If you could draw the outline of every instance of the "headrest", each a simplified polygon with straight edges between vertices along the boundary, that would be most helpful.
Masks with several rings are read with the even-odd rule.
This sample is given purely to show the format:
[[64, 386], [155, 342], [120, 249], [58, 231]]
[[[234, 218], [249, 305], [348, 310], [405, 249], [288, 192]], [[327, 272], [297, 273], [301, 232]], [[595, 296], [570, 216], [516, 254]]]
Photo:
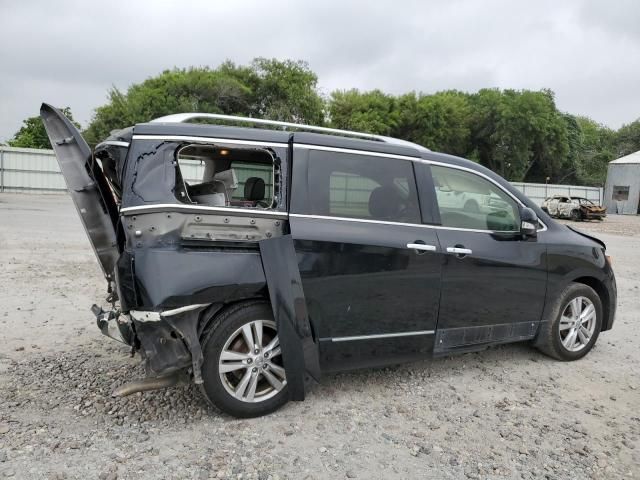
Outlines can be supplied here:
[[265, 183], [263, 179], [259, 177], [251, 177], [246, 180], [244, 188], [244, 196], [245, 200], [255, 201], [259, 201], [264, 199], [265, 195]]
[[401, 211], [403, 204], [403, 200], [396, 188], [390, 185], [378, 187], [372, 191], [369, 200], [369, 212], [373, 218], [382, 219], [395, 219]]

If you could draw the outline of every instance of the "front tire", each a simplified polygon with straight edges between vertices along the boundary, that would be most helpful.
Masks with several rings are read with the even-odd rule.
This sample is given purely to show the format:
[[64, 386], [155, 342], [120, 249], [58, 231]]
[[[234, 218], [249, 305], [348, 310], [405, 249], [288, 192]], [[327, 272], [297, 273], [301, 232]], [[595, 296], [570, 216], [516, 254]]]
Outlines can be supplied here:
[[572, 283], [565, 288], [556, 301], [552, 310], [552, 320], [544, 323], [538, 336], [536, 343], [537, 348], [551, 357], [564, 361], [570, 361], [582, 358], [592, 349], [601, 331], [603, 311], [600, 297], [591, 287], [578, 283]]
[[202, 390], [206, 398], [215, 406], [224, 412], [236, 417], [245, 418], [261, 416], [275, 411], [287, 402], [289, 395], [276, 326], [270, 306], [263, 302], [252, 302], [232, 307], [216, 318], [209, 333], [203, 343], [203, 351], [204, 361], [202, 369], [203, 383]]
[[579, 210], [575, 209], [571, 211], [570, 216], [571, 220], [577, 222], [582, 220], [582, 216]]

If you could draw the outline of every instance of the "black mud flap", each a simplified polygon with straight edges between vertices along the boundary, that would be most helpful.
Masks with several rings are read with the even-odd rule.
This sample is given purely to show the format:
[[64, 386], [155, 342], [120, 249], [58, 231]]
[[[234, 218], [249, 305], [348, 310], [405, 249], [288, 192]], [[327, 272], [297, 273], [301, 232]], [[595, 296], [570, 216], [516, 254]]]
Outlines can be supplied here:
[[319, 351], [318, 345], [314, 338], [309, 319], [293, 241], [290, 235], [286, 235], [264, 240], [259, 242], [262, 261], [274, 316], [277, 326], [291, 400], [302, 401], [305, 397], [305, 389], [313, 380], [320, 381]]

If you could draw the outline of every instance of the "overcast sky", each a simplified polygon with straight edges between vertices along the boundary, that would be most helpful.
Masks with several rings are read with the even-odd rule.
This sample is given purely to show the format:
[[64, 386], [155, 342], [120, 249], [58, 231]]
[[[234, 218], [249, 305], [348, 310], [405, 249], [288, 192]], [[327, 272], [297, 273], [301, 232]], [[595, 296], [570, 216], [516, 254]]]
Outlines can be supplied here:
[[0, 0], [0, 142], [12, 137], [26, 117], [36, 115], [42, 100], [58, 106], [70, 106], [75, 117], [85, 128], [97, 106], [104, 104], [111, 84], [123, 89], [167, 68], [208, 65], [214, 67], [226, 59], [243, 64], [258, 56], [306, 60], [318, 75], [321, 91], [326, 94], [337, 88], [381, 89], [394, 94], [414, 90], [429, 93], [453, 88], [472, 92], [484, 87], [547, 89], [555, 91], [558, 108], [576, 114], [584, 114], [615, 129], [640, 117], [640, 0], [570, 1], [451, 0], [447, 1], [285, 1], [142, 1]]

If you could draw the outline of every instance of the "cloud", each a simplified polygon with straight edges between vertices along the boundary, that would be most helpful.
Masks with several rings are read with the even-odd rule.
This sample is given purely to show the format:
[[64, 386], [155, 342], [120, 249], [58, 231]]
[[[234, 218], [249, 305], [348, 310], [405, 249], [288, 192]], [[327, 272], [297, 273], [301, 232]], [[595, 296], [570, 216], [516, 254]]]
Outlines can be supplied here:
[[216, 66], [227, 58], [243, 64], [258, 56], [307, 60], [320, 79], [320, 86], [325, 95], [337, 88], [381, 89], [395, 94], [412, 90], [430, 92], [453, 88], [472, 92], [484, 87], [554, 89], [559, 109], [586, 115], [615, 128], [640, 116], [640, 89], [636, 88], [640, 72], [640, 4], [634, 1], [604, 2], [578, 1], [512, 2], [508, 0], [400, 1], [350, 1], [298, 2], [281, 0], [273, 2], [250, 1], [216, 2], [123, 1], [91, 2], [72, 0], [17, 2], [0, 1], [0, 140], [12, 137], [24, 118], [37, 114], [41, 101], [71, 107], [75, 117], [86, 127], [96, 107], [105, 103], [108, 88], [113, 85], [123, 89], [167, 68], [200, 65]]

